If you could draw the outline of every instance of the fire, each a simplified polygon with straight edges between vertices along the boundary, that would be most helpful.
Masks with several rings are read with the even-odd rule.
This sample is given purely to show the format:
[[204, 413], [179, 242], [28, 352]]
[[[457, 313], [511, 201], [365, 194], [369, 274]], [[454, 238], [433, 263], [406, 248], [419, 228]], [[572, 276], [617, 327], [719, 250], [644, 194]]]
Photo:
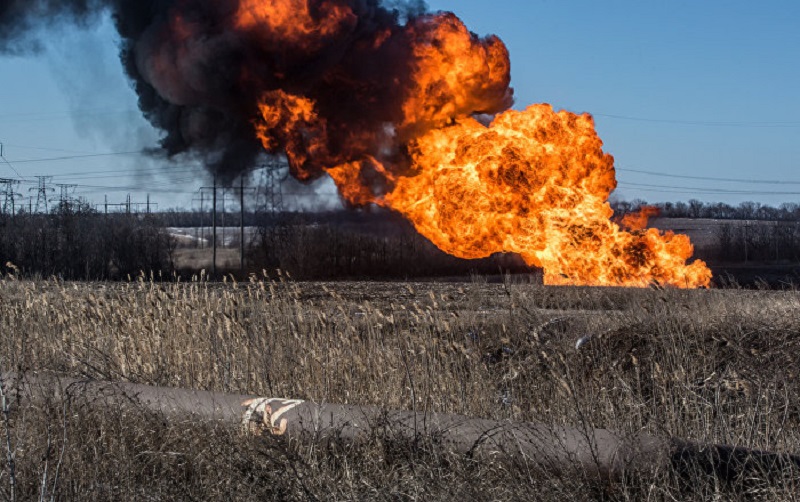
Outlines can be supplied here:
[[509, 53], [498, 36], [481, 37], [471, 32], [454, 13], [427, 12], [421, 0], [167, 0], [145, 2], [108, 0], [88, 2], [14, 2], [10, 20], [21, 27], [0, 40], [0, 51], [12, 49], [40, 15], [47, 24], [59, 17], [83, 21], [87, 16], [110, 11], [120, 37], [120, 56], [145, 118], [163, 133], [159, 143], [165, 155], [194, 154], [225, 181], [239, 177], [256, 165], [262, 152], [285, 153], [293, 176], [307, 182], [329, 174], [345, 200], [354, 205], [378, 204], [403, 214], [425, 236], [446, 252], [465, 258], [483, 257], [499, 252], [518, 253], [527, 263], [543, 268], [546, 283], [639, 286], [657, 282], [686, 288], [709, 285], [711, 273], [702, 261], [686, 264], [694, 251], [687, 237], [646, 228], [648, 209], [615, 223], [607, 199], [616, 186], [613, 158], [604, 152], [591, 116], [553, 110], [549, 105], [536, 105], [514, 112]]
[[[611, 221], [612, 211], [606, 200], [616, 185], [612, 156], [604, 153], [590, 116], [555, 111], [548, 105], [532, 105], [524, 111], [507, 111], [497, 116], [489, 127], [471, 118], [463, 119], [453, 126], [434, 130], [419, 138], [411, 146], [414, 174], [397, 178], [394, 189], [377, 201], [400, 212], [413, 222], [419, 232], [445, 251], [462, 258], [480, 258], [499, 252], [517, 252], [528, 264], [544, 268], [546, 284], [644, 286], [655, 281], [680, 287], [707, 286], [712, 275], [702, 260], [686, 265], [694, 250], [687, 237], [653, 229], [627, 232]], [[644, 227], [642, 212], [637, 223]]]
[[267, 40], [276, 44], [302, 45], [308, 48], [319, 48], [325, 43], [325, 39], [344, 30], [352, 29], [357, 22], [357, 17], [350, 7], [344, 2], [329, 1], [325, 2], [310, 2], [306, 0], [240, 0], [238, 10], [235, 17], [236, 28], [247, 30], [256, 29]]
[[[254, 130], [266, 150], [286, 152], [294, 176], [307, 181], [324, 172], [333, 178], [343, 198], [353, 205], [379, 204], [403, 214], [422, 235], [446, 252], [462, 258], [482, 258], [498, 252], [517, 253], [530, 265], [543, 268], [546, 284], [641, 286], [656, 283], [685, 288], [707, 286], [712, 276], [706, 264], [699, 260], [686, 264], [694, 249], [686, 236], [645, 228], [650, 209], [628, 216], [619, 224], [613, 221], [608, 198], [616, 186], [613, 156], [604, 152], [591, 116], [553, 110], [549, 104], [532, 105], [523, 111], [511, 110], [510, 67], [506, 46], [496, 37], [477, 38], [453, 14], [436, 14], [413, 19], [405, 26], [375, 32], [374, 38], [354, 43], [361, 50], [407, 53], [404, 70], [392, 79], [400, 89], [380, 92], [389, 102], [368, 101], [381, 106], [372, 123], [354, 118], [351, 110], [330, 102], [328, 89], [342, 84], [342, 69], [327, 72], [320, 87], [262, 91]], [[242, 0], [237, 18], [239, 27], [271, 34], [316, 50], [326, 36], [345, 29], [352, 20], [345, 2], [326, 2]], [[357, 94], [370, 87], [367, 80], [352, 87]], [[286, 16], [293, 13], [297, 19], [287, 25]]]
[[[255, 124], [256, 132], [265, 148], [272, 151], [283, 148], [293, 167], [293, 173], [299, 179], [304, 180], [310, 178], [314, 174], [304, 169], [310, 158], [323, 154], [324, 145], [321, 139], [325, 134], [326, 125], [324, 119], [319, 118], [314, 101], [302, 96], [289, 94], [281, 90], [266, 92], [258, 106], [261, 114], [261, 119]], [[277, 140], [282, 137], [282, 141]]]
[[660, 210], [656, 207], [650, 206], [644, 206], [638, 211], [624, 215], [621, 220], [621, 226], [631, 230], [642, 230], [646, 227], [650, 218], [653, 217], [658, 216]]
[[507, 48], [496, 36], [482, 40], [471, 34], [463, 23], [453, 14], [446, 13], [424, 18], [417, 24], [408, 27], [407, 32], [413, 46], [411, 81], [402, 109], [403, 115], [403, 127], [440, 127], [452, 122], [453, 118], [478, 113], [495, 113], [511, 106], [511, 94], [508, 90], [510, 79], [510, 67]]

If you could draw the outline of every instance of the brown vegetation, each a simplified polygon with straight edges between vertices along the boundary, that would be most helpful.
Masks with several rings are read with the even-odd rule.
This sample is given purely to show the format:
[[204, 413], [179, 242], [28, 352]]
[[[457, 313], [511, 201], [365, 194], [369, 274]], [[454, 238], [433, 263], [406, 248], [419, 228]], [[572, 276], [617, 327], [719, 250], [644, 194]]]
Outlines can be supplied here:
[[[205, 270], [212, 271], [213, 249], [209, 248], [183, 248], [177, 248], [173, 253], [174, 266], [178, 270], [183, 270], [191, 272]], [[224, 248], [220, 247], [217, 251], [217, 267], [221, 270], [239, 271], [240, 267], [240, 255], [238, 249]]]
[[[143, 276], [131, 283], [71, 283], [6, 279], [0, 282], [0, 371], [42, 372], [229, 392], [454, 413], [500, 420], [533, 421], [584, 428], [606, 428], [795, 453], [800, 452], [799, 305], [798, 293], [730, 290], [695, 291], [558, 288], [532, 284], [302, 283], [253, 277], [249, 282], [161, 284]], [[700, 471], [688, 478], [661, 471], [614, 483], [531, 472], [521, 463], [479, 461], [448, 453], [428, 437], [412, 443], [395, 438], [387, 427], [359, 446], [298, 444], [276, 438], [248, 438], [229, 428], [196, 422], [174, 423], [139, 408], [99, 409], [55, 401], [35, 412], [10, 409], [2, 415], [3, 446], [14, 455], [0, 458], [0, 494], [20, 499], [53, 494], [56, 499], [74, 499], [91, 492], [103, 499], [359, 500], [364, 499], [589, 500], [759, 499], [796, 500], [798, 472], [783, 472], [719, 485]]]
[[53, 275], [66, 279], [92, 280], [121, 279], [137, 274], [141, 270], [152, 270], [169, 275], [173, 268], [171, 257], [175, 244], [161, 226], [156, 215], [116, 214], [100, 214], [84, 204], [61, 204], [50, 214], [19, 213], [15, 215], [0, 214], [0, 265], [11, 262], [20, 274], [27, 277], [47, 277]]
[[247, 264], [257, 269], [281, 269], [300, 279], [341, 279], [437, 277], [456, 275], [467, 276], [472, 273], [496, 274], [500, 271], [532, 272], [532, 268], [527, 266], [519, 256], [511, 254], [497, 254], [481, 259], [462, 259], [447, 254], [416, 232], [412, 225], [395, 214], [378, 210], [374, 213], [357, 213], [357, 218], [349, 214], [350, 221], [336, 215], [317, 220], [318, 215], [297, 215], [278, 222], [272, 221], [260, 226], [249, 248]]

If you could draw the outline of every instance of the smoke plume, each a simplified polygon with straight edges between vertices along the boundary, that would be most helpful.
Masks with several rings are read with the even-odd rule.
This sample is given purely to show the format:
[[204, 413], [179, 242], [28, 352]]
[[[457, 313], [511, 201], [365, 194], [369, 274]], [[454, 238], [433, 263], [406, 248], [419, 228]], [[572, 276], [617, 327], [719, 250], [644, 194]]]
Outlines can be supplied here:
[[[376, 159], [397, 170], [407, 169], [406, 143], [428, 129], [474, 113], [495, 113], [511, 106], [507, 52], [498, 38], [478, 39], [453, 14], [430, 14], [422, 1], [332, 0], [12, 0], [0, 3], [0, 52], [15, 53], [40, 50], [39, 40], [56, 26], [92, 23], [109, 10], [121, 39], [120, 58], [137, 94], [139, 107], [149, 122], [164, 133], [160, 149], [169, 157], [184, 153], [198, 155], [214, 173], [228, 180], [251, 168], [265, 149], [273, 153], [287, 153], [294, 175], [305, 181], [322, 175], [324, 167]], [[449, 63], [453, 66], [449, 75], [436, 72], [419, 81], [423, 65]], [[464, 56], [453, 50], [474, 52], [475, 66], [460, 73], [453, 61]], [[313, 102], [313, 122], [286, 106]], [[442, 38], [457, 35], [463, 39], [457, 48], [447, 47]]]

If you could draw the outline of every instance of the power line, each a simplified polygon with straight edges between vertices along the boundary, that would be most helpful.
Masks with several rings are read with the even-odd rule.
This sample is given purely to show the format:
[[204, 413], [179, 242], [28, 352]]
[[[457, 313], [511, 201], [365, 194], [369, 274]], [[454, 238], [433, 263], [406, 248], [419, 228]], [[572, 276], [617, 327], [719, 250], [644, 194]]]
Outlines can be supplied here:
[[93, 171], [58, 173], [52, 173], [53, 176], [64, 177], [79, 176], [101, 174], [111, 174], [116, 175], [146, 173], [159, 173], [188, 172], [202, 169], [202, 166], [198, 165], [168, 164], [167, 166], [148, 168], [137, 168], [133, 170], [129, 169], [119, 170], [120, 169]]
[[48, 151], [61, 152], [73, 153], [80, 154], [84, 154], [99, 153], [97, 152], [83, 151], [57, 148], [41, 147], [28, 146], [11, 144], [6, 143], [5, 145], [11, 147], [23, 149]]
[[[134, 173], [129, 173], [133, 183], [138, 184], [142, 183], [166, 186], [174, 186], [181, 183], [191, 183], [197, 181], [203, 181], [194, 173], [185, 173], [180, 176], [170, 176], [165, 179], [152, 179], [154, 176], [146, 176], [145, 179], [136, 179]], [[89, 182], [94, 181], [109, 180], [107, 179], [117, 180], [123, 176], [128, 175], [128, 173], [119, 173], [115, 175], [76, 177], [69, 177], [64, 181], [85, 181]], [[59, 180], [64, 180], [64, 177], [59, 177]]]
[[693, 192], [676, 192], [679, 193], [700, 193], [725, 195], [729, 194], [734, 195], [738, 194], [745, 195], [800, 195], [800, 192], [782, 191], [762, 191], [740, 190], [734, 190], [692, 187], [647, 184], [643, 184], [624, 182], [619, 182], [618, 187], [658, 189], [681, 190], [688, 190]]
[[20, 173], [4, 156], [0, 155], [0, 159], [2, 159], [17, 176], [19, 178], [24, 181], [24, 178]]
[[[658, 193], [663, 193], [687, 195], [765, 195], [758, 192], [751, 193], [741, 192], [743, 193], [721, 194], [718, 192], [712, 192], [701, 190], [676, 190], [666, 189], [633, 187], [639, 192]], [[623, 186], [618, 186], [618, 188], [632, 188]]]
[[[39, 113], [0, 115], [0, 123], [9, 123], [32, 122], [48, 121], [69, 119], [81, 117], [114, 115], [131, 114], [135, 113], [140, 116], [139, 110], [131, 110], [123, 111], [119, 110], [117, 111], [101, 111], [86, 113], [74, 113], [70, 112], [58, 113]], [[13, 118], [15, 117], [23, 117], [21, 118]]]
[[166, 188], [157, 188], [152, 185], [135, 187], [137, 186], [114, 186], [92, 185], [78, 184], [74, 186], [81, 188], [86, 188], [110, 191], [146, 191], [164, 193], [189, 194], [194, 194], [196, 191], [176, 190], [166, 185], [160, 185]]
[[800, 185], [800, 181], [778, 180], [763, 180], [753, 179], [731, 178], [710, 177], [683, 175], [656, 172], [643, 170], [624, 168], [616, 168], [616, 171], [621, 172], [631, 172], [655, 176], [672, 178], [702, 180], [706, 181], [729, 182], [756, 184]]
[[768, 122], [736, 121], [720, 121], [698, 120], [680, 120], [629, 116], [612, 114], [594, 113], [589, 112], [592, 116], [631, 121], [668, 124], [715, 127], [734, 127], [757, 128], [795, 128], [800, 127], [800, 121], [787, 121], [783, 122], [779, 121]]
[[143, 150], [138, 150], [136, 151], [113, 152], [66, 156], [31, 159], [15, 160], [15, 164], [55, 161], [78, 159], [82, 159], [96, 157], [118, 156], [125, 155], [145, 155], [147, 152]]
[[[149, 172], [135, 171], [114, 171], [113, 174], [98, 175], [74, 176], [62, 175], [53, 177], [60, 179], [67, 179], [71, 181], [80, 180], [87, 180], [118, 179], [123, 176], [128, 176], [140, 182], [146, 182], [151, 179], [158, 182], [162, 182], [161, 176], [163, 176], [164, 180], [169, 182], [176, 183], [182, 181], [189, 182], [204, 179], [205, 173], [195, 168], [184, 170], [174, 170], [168, 171], [163, 169]], [[159, 179], [153, 179], [158, 175]]]
[[2, 159], [11, 169], [17, 176], [19, 178], [22, 180], [23, 178], [19, 172], [4, 156], [4, 151], [3, 153], [4, 148], [3, 143], [0, 142], [0, 159]]
[[79, 109], [77, 110], [66, 110], [43, 112], [24, 112], [0, 114], [0, 118], [8, 118], [32, 116], [50, 117], [55, 116], [65, 116], [63, 115], [77, 116], [101, 114], [108, 114], [138, 112], [136, 109], [117, 110], [103, 109]]
[[[162, 183], [152, 183], [136, 185], [104, 185], [82, 184], [71, 184], [71, 186], [81, 188], [81, 193], [93, 193], [107, 191], [150, 191], [164, 193], [189, 194], [195, 192], [186, 190], [176, 190], [174, 185], [182, 183], [190, 183], [197, 180], [193, 177], [191, 178], [172, 180]], [[29, 178], [22, 180], [22, 183], [36, 185], [37, 181]], [[48, 179], [52, 179], [52, 176], [44, 176]], [[37, 180], [42, 177], [36, 176]]]
[[[120, 172], [120, 170], [89, 171], [77, 173], [60, 173], [42, 174], [42, 176], [50, 176], [56, 178], [72, 177], [83, 175], [105, 174], [122, 175], [129, 174], [134, 175], [140, 173], [187, 173], [193, 171], [199, 170], [201, 166], [193, 166], [186, 164], [175, 165], [170, 163], [168, 167], [163, 167], [144, 169], [137, 169], [132, 171]], [[147, 153], [144, 149], [135, 151], [113, 152], [105, 152], [57, 157], [15, 160], [14, 162], [18, 164], [77, 159], [123, 155], [143, 155]], [[2, 148], [3, 143], [0, 143], [0, 158], [11, 167], [21, 180], [26, 180], [3, 155]], [[60, 149], [46, 149], [57, 151]], [[37, 148], [35, 147], [22, 147], [25, 148]], [[91, 177], [87, 179], [95, 179]]]

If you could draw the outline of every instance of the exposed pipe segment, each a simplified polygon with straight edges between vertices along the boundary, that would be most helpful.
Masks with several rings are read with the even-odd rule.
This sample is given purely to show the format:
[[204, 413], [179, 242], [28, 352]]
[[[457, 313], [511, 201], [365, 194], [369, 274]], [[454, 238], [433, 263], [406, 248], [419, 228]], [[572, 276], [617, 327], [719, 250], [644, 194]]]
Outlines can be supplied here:
[[64, 398], [97, 406], [119, 406], [132, 403], [171, 419], [184, 420], [188, 417], [209, 422], [218, 422], [241, 426], [246, 432], [256, 435], [283, 436], [291, 440], [316, 441], [336, 440], [353, 443], [365, 438], [378, 427], [410, 442], [422, 437], [431, 438], [447, 451], [479, 458], [506, 458], [551, 473], [581, 473], [592, 478], [619, 479], [626, 473], [658, 469], [675, 469], [679, 475], [698, 471], [723, 481], [732, 481], [755, 475], [774, 476], [788, 468], [800, 469], [800, 456], [725, 445], [705, 444], [677, 438], [659, 437], [646, 434], [624, 435], [610, 430], [543, 425], [539, 423], [487, 420], [451, 414], [384, 410], [378, 407], [319, 403], [301, 400], [271, 398], [175, 388], [158, 387], [122, 382], [109, 382], [56, 377], [51, 375], [21, 375], [7, 373], [2, 376], [3, 394], [11, 397], [13, 407], [54, 398]]

